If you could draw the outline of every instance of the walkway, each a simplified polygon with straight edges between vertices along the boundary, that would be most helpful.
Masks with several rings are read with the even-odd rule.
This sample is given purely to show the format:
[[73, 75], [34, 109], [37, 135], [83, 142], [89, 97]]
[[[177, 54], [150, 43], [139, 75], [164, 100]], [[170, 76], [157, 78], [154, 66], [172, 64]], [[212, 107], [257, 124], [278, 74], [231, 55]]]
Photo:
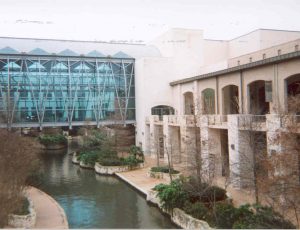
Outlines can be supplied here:
[[65, 214], [63, 209], [60, 206], [54, 199], [44, 192], [38, 189], [33, 187], [29, 187], [26, 192], [33, 202], [37, 215], [36, 223], [35, 228], [49, 228], [68, 229], [68, 222]]
[[[168, 180], [164, 179], [157, 179], [151, 178], [147, 175], [150, 168], [156, 165], [156, 161], [150, 157], [146, 156], [145, 161], [145, 167], [141, 169], [125, 172], [120, 173], [116, 174], [116, 175], [146, 195], [148, 191], [152, 189], [155, 185], [162, 183], [168, 183]], [[234, 205], [238, 206], [247, 203], [253, 203], [254, 201], [254, 197], [252, 193], [248, 191], [235, 189], [233, 187], [229, 186], [228, 185], [227, 190], [233, 199], [233, 201]], [[224, 181], [222, 180], [215, 181], [219, 186], [224, 187]], [[163, 165], [163, 161], [162, 164], [160, 165]]]

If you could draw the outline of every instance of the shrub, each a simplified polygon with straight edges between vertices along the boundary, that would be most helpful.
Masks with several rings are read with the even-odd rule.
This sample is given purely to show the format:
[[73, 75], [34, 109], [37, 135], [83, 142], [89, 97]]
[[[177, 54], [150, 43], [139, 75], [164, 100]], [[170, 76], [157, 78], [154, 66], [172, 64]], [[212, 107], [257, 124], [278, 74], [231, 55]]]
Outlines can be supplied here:
[[[169, 173], [169, 167], [165, 166], [162, 166], [158, 167], [152, 167], [151, 170], [152, 172], [156, 172]], [[179, 172], [180, 171], [174, 170], [172, 167], [170, 170], [171, 174], [178, 174]]]
[[194, 176], [183, 182], [183, 186], [185, 191], [189, 194], [189, 198], [192, 203], [194, 203], [198, 201], [207, 202], [211, 202], [220, 201], [226, 199], [226, 190], [216, 186], [212, 186], [206, 183], [204, 183], [198, 180]]
[[236, 209], [232, 204], [226, 204], [222, 203], [220, 204], [216, 204], [216, 205], [212, 211], [210, 219], [210, 223], [218, 228], [229, 229], [231, 229], [233, 225], [236, 220], [237, 216]]
[[181, 182], [178, 180], [174, 180], [168, 185], [164, 184], [160, 184], [154, 187], [154, 190], [158, 191], [157, 197], [158, 196], [162, 204], [162, 207], [168, 211], [172, 211], [174, 207], [175, 208], [181, 208], [185, 205], [184, 204], [188, 197], [187, 193], [184, 191]]
[[39, 139], [40, 143], [41, 143], [46, 146], [53, 144], [65, 144], [67, 143], [67, 139], [64, 135], [60, 134], [52, 134], [54, 135], [49, 134], [45, 134], [40, 136], [39, 135]]
[[77, 157], [78, 160], [83, 162], [85, 164], [92, 165], [96, 164], [94, 163], [98, 160], [98, 156], [99, 157], [97, 152], [95, 151], [82, 151], [78, 154], [80, 155]]
[[[243, 215], [237, 216], [236, 220], [232, 227], [236, 229], [239, 228], [250, 229], [248, 228], [263, 229], [295, 229], [296, 227], [290, 222], [284, 219], [280, 214], [276, 212], [270, 207], [262, 206], [258, 205], [254, 205], [254, 211], [250, 211], [248, 205], [248, 215], [247, 213]], [[243, 207], [241, 207], [236, 211], [238, 212]]]
[[207, 208], [200, 202], [192, 203], [188, 201], [186, 202], [185, 203], [183, 209], [186, 213], [198, 219], [205, 220], [208, 218], [208, 208]]
[[100, 158], [102, 159], [98, 160], [99, 163], [104, 166], [120, 166], [124, 164], [121, 160], [120, 158]]
[[142, 149], [140, 147], [133, 145], [131, 147], [130, 145], [129, 154], [132, 156], [137, 159], [139, 159], [143, 161], [144, 161], [144, 155]]

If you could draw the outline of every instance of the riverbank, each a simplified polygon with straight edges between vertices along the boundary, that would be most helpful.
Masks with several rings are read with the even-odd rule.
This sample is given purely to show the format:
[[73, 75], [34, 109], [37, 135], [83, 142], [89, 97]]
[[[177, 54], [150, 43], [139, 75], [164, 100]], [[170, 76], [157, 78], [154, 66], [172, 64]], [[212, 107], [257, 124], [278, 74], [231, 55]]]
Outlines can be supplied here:
[[33, 202], [36, 213], [37, 214], [36, 219], [36, 224], [34, 228], [46, 228], [67, 229], [69, 228], [67, 219], [64, 211], [58, 203], [50, 196], [44, 192], [38, 189], [33, 187], [30, 187], [25, 191]]

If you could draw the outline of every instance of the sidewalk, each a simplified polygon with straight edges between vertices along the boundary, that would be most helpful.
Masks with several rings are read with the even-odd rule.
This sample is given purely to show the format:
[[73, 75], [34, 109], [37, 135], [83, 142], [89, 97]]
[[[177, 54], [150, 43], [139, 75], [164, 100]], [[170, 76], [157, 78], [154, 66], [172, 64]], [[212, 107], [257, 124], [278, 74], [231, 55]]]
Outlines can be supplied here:
[[68, 229], [68, 222], [64, 211], [60, 206], [54, 199], [44, 192], [38, 189], [33, 187], [29, 187], [26, 192], [33, 202], [37, 215], [35, 228], [49, 228]]

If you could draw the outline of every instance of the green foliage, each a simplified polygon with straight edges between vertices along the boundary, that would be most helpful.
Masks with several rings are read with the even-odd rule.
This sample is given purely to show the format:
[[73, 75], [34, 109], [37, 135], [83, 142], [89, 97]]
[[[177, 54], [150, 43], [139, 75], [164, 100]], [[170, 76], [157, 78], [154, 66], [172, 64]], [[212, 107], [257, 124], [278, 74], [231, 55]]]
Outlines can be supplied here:
[[179, 208], [183, 207], [185, 202], [188, 198], [188, 196], [184, 190], [183, 189], [181, 182], [178, 180], [174, 180], [168, 185], [164, 184], [160, 184], [156, 186], [155, 186], [154, 190], [158, 191], [157, 195], [162, 203], [162, 207], [168, 211], [172, 211], [175, 207]]
[[82, 151], [78, 154], [80, 155], [77, 157], [78, 160], [83, 162], [84, 164], [93, 165], [94, 165], [96, 161], [97, 161], [99, 156], [97, 152], [95, 151]]
[[200, 202], [192, 203], [188, 201], [186, 202], [185, 203], [183, 209], [186, 213], [194, 217], [195, 218], [203, 220], [208, 219], [209, 210], [208, 209], [204, 204]]
[[161, 166], [157, 167], [152, 167], [151, 170], [152, 172], [156, 172], [169, 173], [170, 170], [171, 174], [177, 174], [180, 172], [176, 170], [175, 171], [172, 167], [169, 171], [169, 167], [165, 166]]
[[64, 135], [60, 134], [46, 134], [39, 136], [39, 140], [41, 144], [45, 145], [45, 146], [53, 144], [65, 144], [67, 143], [67, 139]]
[[227, 196], [226, 195], [226, 190], [216, 186], [212, 186], [206, 183], [203, 183], [195, 178], [194, 176], [183, 182], [183, 186], [185, 191], [189, 194], [190, 201], [193, 203], [198, 201], [205, 202], [212, 202], [225, 200]]
[[236, 214], [236, 208], [231, 204], [221, 203], [216, 205], [211, 215], [211, 220], [209, 221], [210, 223], [218, 228], [225, 229], [223, 228], [228, 229], [232, 228], [233, 225], [237, 217]]
[[84, 148], [98, 148], [109, 143], [109, 141], [105, 134], [99, 130], [90, 130], [87, 137], [86, 135], [84, 138]]
[[100, 158], [102, 159], [98, 160], [99, 163], [104, 166], [120, 166], [124, 164], [120, 158]]
[[140, 147], [133, 145], [131, 145], [129, 150], [129, 154], [135, 158], [135, 159], [139, 159], [143, 161], [144, 161], [144, 155], [142, 149]]
[[[255, 211], [247, 211], [250, 212], [246, 215], [238, 216], [237, 221], [236, 220], [232, 227], [233, 228], [238, 229], [236, 228], [251, 229], [295, 229], [296, 227], [290, 222], [284, 219], [280, 214], [276, 212], [270, 207], [258, 205], [253, 205], [253, 210]], [[251, 207], [249, 206], [248, 206], [248, 210]]]

